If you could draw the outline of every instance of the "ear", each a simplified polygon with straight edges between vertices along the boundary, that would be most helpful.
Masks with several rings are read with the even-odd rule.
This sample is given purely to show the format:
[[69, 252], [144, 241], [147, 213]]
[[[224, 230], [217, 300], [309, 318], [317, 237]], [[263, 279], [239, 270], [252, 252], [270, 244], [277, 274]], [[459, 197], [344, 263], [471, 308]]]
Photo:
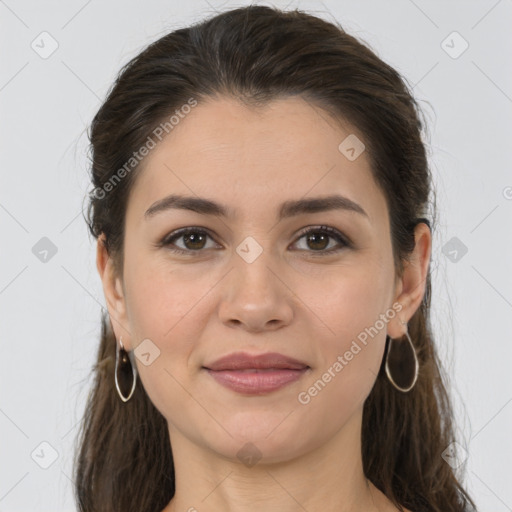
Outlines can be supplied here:
[[126, 313], [126, 305], [122, 281], [122, 276], [118, 276], [115, 270], [113, 259], [108, 253], [105, 243], [105, 236], [103, 233], [98, 237], [97, 244], [96, 264], [102, 283], [108, 311], [113, 330], [118, 341], [122, 336], [123, 345], [126, 351], [131, 350], [131, 339], [128, 327], [129, 325]]
[[426, 280], [428, 272], [431, 253], [431, 231], [427, 224], [420, 222], [415, 226], [415, 247], [409, 261], [404, 262], [404, 272], [397, 285], [397, 289], [393, 303], [399, 302], [403, 307], [398, 314], [388, 323], [388, 335], [392, 338], [398, 338], [403, 336], [406, 331], [406, 327], [402, 323], [407, 323], [419, 307], [424, 296], [426, 288]]

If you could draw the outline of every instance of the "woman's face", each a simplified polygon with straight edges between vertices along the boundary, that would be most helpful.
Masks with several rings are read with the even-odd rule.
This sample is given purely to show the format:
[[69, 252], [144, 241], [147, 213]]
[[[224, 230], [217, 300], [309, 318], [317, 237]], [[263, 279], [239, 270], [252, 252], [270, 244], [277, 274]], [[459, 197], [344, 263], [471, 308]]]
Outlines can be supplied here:
[[[396, 338], [404, 333], [398, 318], [408, 320], [414, 308], [401, 293], [403, 282], [395, 279], [386, 199], [372, 178], [368, 156], [353, 136], [364, 142], [363, 136], [346, 125], [343, 130], [324, 111], [297, 97], [275, 101], [257, 111], [225, 97], [196, 105], [143, 160], [143, 167], [129, 198], [126, 217], [123, 278], [110, 287], [106, 272], [103, 276], [107, 300], [117, 339], [122, 336], [125, 349], [135, 349], [138, 372], [149, 398], [168, 421], [171, 441], [181, 438], [228, 458], [237, 458], [249, 446], [266, 461], [286, 460], [304, 454], [335, 438], [344, 426], [359, 422], [362, 406], [374, 383], [383, 357], [386, 334]], [[219, 358], [239, 351], [252, 356], [273, 352], [298, 360], [307, 368], [210, 373], [206, 368]], [[196, 200], [203, 198], [218, 204], [226, 213], [226, 217], [177, 207], [153, 208], [170, 194]], [[336, 195], [346, 198], [331, 202], [336, 208], [292, 208], [291, 204]], [[170, 240], [174, 232], [191, 227], [189, 236], [181, 234]], [[221, 383], [236, 380], [238, 387]], [[312, 228], [311, 235], [304, 234], [305, 228]], [[329, 234], [320, 227], [333, 228]]]

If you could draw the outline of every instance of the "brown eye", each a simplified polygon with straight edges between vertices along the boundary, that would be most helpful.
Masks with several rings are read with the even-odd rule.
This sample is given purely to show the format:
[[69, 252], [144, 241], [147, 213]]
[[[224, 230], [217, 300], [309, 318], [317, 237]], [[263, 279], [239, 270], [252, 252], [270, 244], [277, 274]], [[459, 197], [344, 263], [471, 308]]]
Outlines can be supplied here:
[[196, 233], [192, 232], [192, 233], [182, 235], [185, 244], [188, 249], [203, 249], [206, 238], [207, 235], [201, 233]]
[[[201, 250], [206, 248], [206, 242], [208, 238], [213, 239], [206, 231], [195, 228], [185, 228], [172, 233], [162, 241], [161, 245], [166, 247], [173, 252], [182, 253], [200, 252]], [[183, 247], [177, 246], [174, 242], [179, 239], [183, 239]]]
[[[306, 246], [298, 249], [318, 256], [331, 254], [352, 246], [351, 242], [337, 230], [328, 226], [317, 226], [308, 228], [304, 230], [298, 240], [304, 239]], [[173, 252], [181, 254], [199, 254], [206, 249], [219, 248], [209, 233], [203, 229], [191, 227], [187, 227], [176, 231], [167, 236], [160, 242], [160, 246], [164, 247]], [[215, 243], [209, 247], [207, 245], [208, 238]], [[330, 242], [334, 240], [336, 243], [329, 247]], [[182, 246], [176, 244], [181, 238]]]
[[[317, 227], [309, 228], [303, 232], [299, 239], [305, 239], [306, 247], [304, 250], [311, 252], [317, 252], [321, 254], [330, 254], [338, 251], [345, 247], [350, 247], [350, 244], [341, 233], [334, 229], [327, 226]], [[334, 239], [338, 243], [334, 245], [335, 246], [328, 249], [329, 245], [329, 241]]]
[[317, 250], [321, 250], [326, 249], [329, 243], [330, 235], [323, 233], [310, 233], [306, 235], [307, 244], [313, 244], [308, 246]]

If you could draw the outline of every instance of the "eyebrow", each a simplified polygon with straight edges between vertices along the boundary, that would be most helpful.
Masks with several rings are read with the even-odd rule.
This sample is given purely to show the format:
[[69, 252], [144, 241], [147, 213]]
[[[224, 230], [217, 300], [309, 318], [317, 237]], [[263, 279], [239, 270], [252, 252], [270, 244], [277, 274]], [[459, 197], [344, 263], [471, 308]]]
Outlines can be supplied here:
[[[329, 196], [286, 201], [280, 205], [278, 216], [279, 220], [302, 214], [314, 213], [334, 210], [341, 210], [358, 213], [363, 216], [369, 217], [365, 210], [357, 203], [347, 197], [340, 195], [329, 195]], [[214, 201], [204, 198], [189, 196], [185, 196], [172, 194], [161, 199], [152, 204], [145, 212], [144, 217], [148, 219], [154, 216], [158, 213], [173, 209], [189, 210], [204, 215], [211, 215], [219, 217], [232, 218], [237, 216], [235, 210], [226, 207]]]

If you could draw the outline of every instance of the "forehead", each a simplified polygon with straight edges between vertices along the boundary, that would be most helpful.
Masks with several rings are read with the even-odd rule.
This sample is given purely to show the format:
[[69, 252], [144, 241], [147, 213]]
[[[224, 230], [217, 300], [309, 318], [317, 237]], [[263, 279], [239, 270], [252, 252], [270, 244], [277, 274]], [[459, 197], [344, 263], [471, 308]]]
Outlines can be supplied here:
[[384, 198], [373, 179], [368, 156], [364, 150], [355, 160], [349, 160], [339, 147], [350, 135], [364, 142], [364, 137], [347, 123], [338, 123], [320, 107], [300, 97], [292, 97], [273, 101], [262, 107], [249, 107], [234, 99], [221, 97], [200, 103], [182, 116], [166, 136], [144, 157], [129, 201], [128, 210], [139, 219], [151, 204], [169, 194], [176, 193], [209, 198], [223, 204], [239, 218], [250, 217], [263, 208], [267, 210], [270, 204], [281, 204], [283, 200], [340, 193], [358, 203], [364, 208], [372, 221], [381, 218], [386, 207]]

